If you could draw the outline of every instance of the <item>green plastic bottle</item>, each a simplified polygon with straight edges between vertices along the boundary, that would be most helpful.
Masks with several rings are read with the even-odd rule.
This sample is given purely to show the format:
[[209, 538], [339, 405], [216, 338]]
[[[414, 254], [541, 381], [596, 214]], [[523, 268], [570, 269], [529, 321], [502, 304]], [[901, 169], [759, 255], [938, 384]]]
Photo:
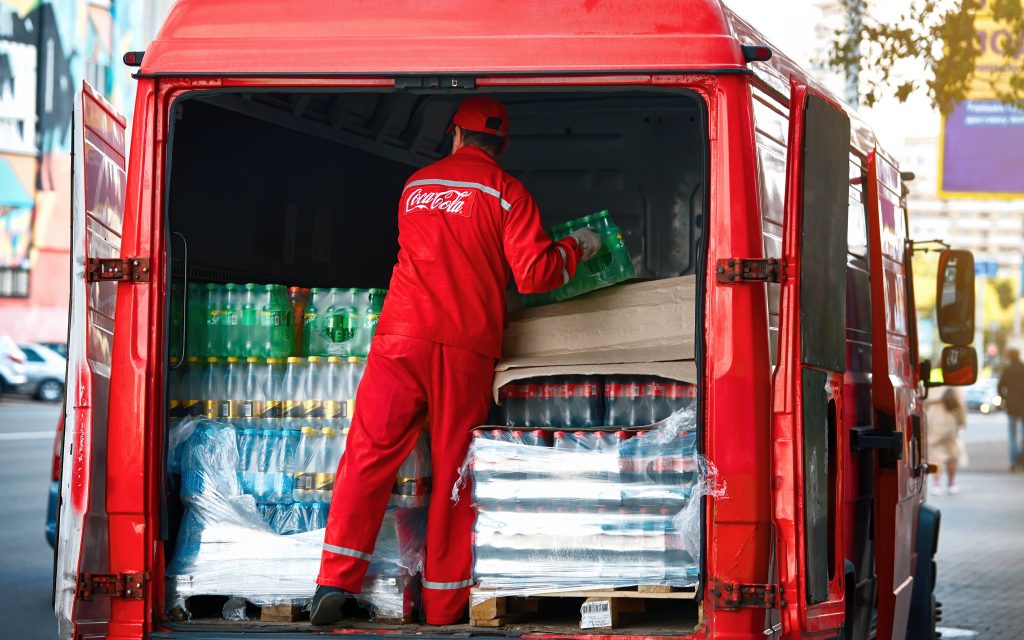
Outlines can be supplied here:
[[204, 290], [202, 306], [205, 326], [203, 355], [207, 358], [221, 353], [223, 341], [221, 337], [222, 332], [218, 320], [220, 310], [221, 288], [216, 283], [207, 283]]
[[310, 288], [310, 294], [309, 301], [305, 308], [303, 316], [303, 345], [302, 354], [307, 357], [316, 353], [319, 337], [319, 321], [320, 311], [318, 305], [322, 303], [322, 289], [318, 288]]
[[252, 283], [245, 283], [242, 297], [241, 310], [240, 331], [244, 345], [244, 357], [263, 357], [258, 307], [257, 303], [256, 284]]
[[187, 348], [190, 356], [206, 356], [206, 320], [207, 312], [204, 306], [204, 296], [205, 288], [196, 283], [189, 283], [187, 290], [188, 302], [187, 321]]

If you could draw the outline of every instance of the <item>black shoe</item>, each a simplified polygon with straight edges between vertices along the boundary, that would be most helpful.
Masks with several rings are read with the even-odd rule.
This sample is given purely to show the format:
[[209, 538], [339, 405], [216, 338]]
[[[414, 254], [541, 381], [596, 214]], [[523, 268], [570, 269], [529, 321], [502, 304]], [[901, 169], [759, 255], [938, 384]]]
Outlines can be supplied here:
[[350, 594], [346, 591], [335, 587], [318, 585], [311, 603], [310, 614], [311, 625], [323, 626], [337, 623], [343, 619], [342, 608]]

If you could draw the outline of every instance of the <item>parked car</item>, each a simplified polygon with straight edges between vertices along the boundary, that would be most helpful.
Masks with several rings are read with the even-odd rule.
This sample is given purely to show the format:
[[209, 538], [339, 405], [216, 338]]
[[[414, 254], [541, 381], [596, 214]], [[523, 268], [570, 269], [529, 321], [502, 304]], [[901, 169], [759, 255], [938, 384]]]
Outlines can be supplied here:
[[55, 351], [40, 344], [22, 344], [20, 347], [25, 356], [24, 370], [27, 380], [19, 387], [18, 391], [32, 396], [38, 400], [49, 402], [56, 402], [62, 399], [66, 372], [66, 358]]
[[998, 390], [998, 381], [994, 378], [980, 380], [975, 384], [967, 388], [966, 393], [966, 404], [968, 410], [987, 414], [995, 412], [1002, 409], [1003, 402]]
[[7, 391], [13, 391], [17, 389], [27, 381], [25, 370], [26, 355], [9, 336], [0, 336], [0, 396]]
[[68, 346], [66, 342], [42, 342], [38, 343], [52, 350], [60, 355], [66, 359], [68, 355]]

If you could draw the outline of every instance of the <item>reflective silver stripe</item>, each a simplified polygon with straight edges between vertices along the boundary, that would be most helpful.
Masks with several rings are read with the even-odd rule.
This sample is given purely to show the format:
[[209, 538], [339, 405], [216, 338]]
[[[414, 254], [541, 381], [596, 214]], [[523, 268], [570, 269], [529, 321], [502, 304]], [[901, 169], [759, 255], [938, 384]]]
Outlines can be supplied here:
[[325, 543], [323, 547], [326, 551], [340, 555], [344, 555], [367, 561], [367, 562], [371, 561], [372, 557], [371, 555], [355, 550]]
[[564, 247], [560, 245], [556, 245], [562, 259], [562, 265], [563, 285], [568, 284], [570, 279], [566, 266], [567, 256]]
[[422, 586], [426, 588], [438, 590], [451, 590], [464, 588], [473, 586], [474, 582], [472, 579], [469, 579], [457, 582], [432, 582], [424, 580], [422, 582]]
[[405, 189], [416, 186], [435, 185], [454, 187], [474, 188], [495, 197], [499, 199], [502, 208], [507, 211], [511, 210], [512, 204], [502, 198], [500, 192], [493, 188], [480, 183], [439, 179], [424, 179], [411, 182], [406, 185]]

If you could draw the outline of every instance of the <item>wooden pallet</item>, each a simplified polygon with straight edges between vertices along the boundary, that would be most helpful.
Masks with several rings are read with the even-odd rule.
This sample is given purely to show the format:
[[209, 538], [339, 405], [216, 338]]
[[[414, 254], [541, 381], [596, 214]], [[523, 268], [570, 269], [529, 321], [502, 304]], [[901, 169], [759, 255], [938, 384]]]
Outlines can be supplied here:
[[695, 592], [678, 590], [662, 585], [643, 585], [634, 587], [615, 589], [546, 592], [521, 596], [504, 596], [486, 589], [473, 589], [471, 599], [475, 603], [470, 610], [470, 626], [494, 628], [525, 621], [535, 618], [540, 614], [545, 600], [551, 598], [584, 598], [581, 616], [581, 628], [616, 628], [632, 615], [644, 613], [646, 600], [684, 599], [691, 600], [696, 597]]

